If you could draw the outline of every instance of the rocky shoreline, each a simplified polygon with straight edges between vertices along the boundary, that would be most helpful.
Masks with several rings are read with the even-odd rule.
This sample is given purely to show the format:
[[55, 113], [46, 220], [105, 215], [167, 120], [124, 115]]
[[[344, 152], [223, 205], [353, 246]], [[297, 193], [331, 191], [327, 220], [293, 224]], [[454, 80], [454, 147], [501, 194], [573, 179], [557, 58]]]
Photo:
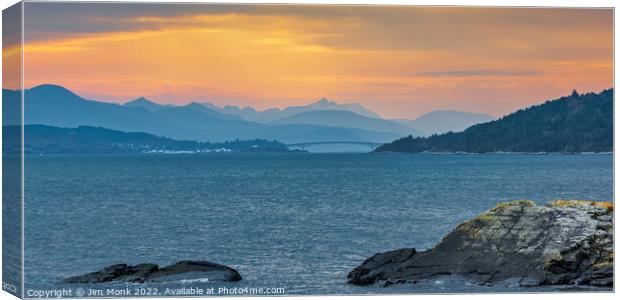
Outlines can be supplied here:
[[415, 248], [405, 248], [376, 254], [366, 260], [348, 274], [348, 282], [357, 285], [368, 285], [377, 283], [385, 285], [413, 283], [446, 275], [457, 275], [469, 278], [481, 284], [493, 284], [510, 279], [516, 279], [521, 286], [562, 285], [576, 285], [606, 287], [613, 287], [613, 203], [571, 200], [567, 201], [557, 200], [540, 207], [530, 200], [502, 203], [482, 214], [459, 225], [432, 249], [418, 252]]
[[[376, 254], [365, 260], [348, 274], [348, 283], [361, 286], [375, 284], [386, 286], [394, 284], [414, 284], [423, 280], [454, 275], [461, 276], [483, 285], [492, 285], [509, 279], [523, 286], [566, 285], [612, 288], [614, 275], [613, 264], [613, 203], [571, 200], [559, 200], [540, 206], [531, 201], [521, 200], [501, 204], [459, 225], [449, 233], [433, 248], [420, 252], [413, 248], [404, 248]], [[60, 283], [66, 284], [78, 284], [120, 282], [143, 283], [201, 279], [212, 281], [241, 281], [242, 277], [237, 270], [227, 266], [206, 261], [182, 261], [162, 268], [155, 264], [144, 263], [133, 266], [121, 264], [112, 265], [95, 272], [67, 278]]]
[[238, 271], [230, 267], [206, 261], [181, 261], [172, 265], [160, 268], [155, 264], [146, 263], [133, 266], [125, 264], [118, 264], [109, 266], [99, 271], [77, 276], [67, 278], [60, 283], [67, 284], [78, 284], [95, 283], [118, 282], [144, 283], [149, 282], [164, 282], [193, 279], [207, 279], [210, 281], [240, 281], [242, 278]]

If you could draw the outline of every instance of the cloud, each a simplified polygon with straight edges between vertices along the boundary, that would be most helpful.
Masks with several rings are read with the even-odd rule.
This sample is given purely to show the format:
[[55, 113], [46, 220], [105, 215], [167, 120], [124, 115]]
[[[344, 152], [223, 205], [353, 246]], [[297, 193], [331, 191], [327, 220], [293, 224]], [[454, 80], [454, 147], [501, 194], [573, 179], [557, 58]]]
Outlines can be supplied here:
[[451, 50], [455, 55], [495, 57], [522, 59], [533, 55], [546, 58], [566, 55], [569, 50], [571, 56], [588, 53], [602, 57], [612, 50], [611, 42], [600, 45], [596, 43], [604, 33], [610, 41], [612, 36], [613, 9], [565, 9], [559, 8], [537, 9], [462, 7], [378, 6], [316, 5], [242, 5], [220, 4], [76, 3], [27, 3], [26, 16], [26, 41], [46, 40], [69, 36], [108, 32], [147, 31], [153, 30], [211, 28], [289, 32], [313, 40], [312, 45], [335, 49], [349, 49], [373, 51], [408, 51], [412, 50], [425, 51]]
[[469, 70], [454, 70], [436, 71], [432, 71], [420, 72], [414, 73], [415, 76], [428, 77], [526, 77], [535, 76], [540, 74], [540, 72], [535, 70], [502, 70], [480, 69], [471, 69]]
[[[515, 104], [521, 99], [540, 99], [573, 89], [592, 90], [609, 87], [613, 82], [613, 9], [541, 9], [391, 6], [162, 4], [110, 3], [57, 3], [27, 2], [26, 7], [26, 86], [52, 82], [61, 84], [87, 95], [110, 96], [114, 99], [129, 99], [142, 95], [167, 102], [180, 102], [207, 97], [223, 104], [264, 107], [305, 103], [309, 99], [325, 97], [379, 107], [381, 99], [407, 104], [384, 115], [407, 114], [402, 108], [431, 109], [439, 107], [435, 102], [449, 100], [474, 110], [476, 105], [494, 114], [501, 114], [507, 94]], [[389, 107], [383, 107], [381, 113], [388, 112]], [[486, 103], [496, 101], [496, 107]]]

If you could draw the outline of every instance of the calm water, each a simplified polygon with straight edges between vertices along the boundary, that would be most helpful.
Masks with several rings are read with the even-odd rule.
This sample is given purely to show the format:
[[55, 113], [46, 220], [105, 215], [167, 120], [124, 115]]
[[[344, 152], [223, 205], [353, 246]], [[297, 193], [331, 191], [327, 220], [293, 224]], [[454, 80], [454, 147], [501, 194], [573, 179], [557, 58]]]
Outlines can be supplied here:
[[[346, 273], [374, 253], [403, 247], [430, 248], [457, 224], [492, 207], [495, 203], [517, 199], [532, 199], [540, 203], [555, 199], [587, 199], [612, 201], [613, 172], [611, 155], [590, 156], [462, 155], [270, 154], [227, 155], [161, 155], [82, 157], [27, 157], [25, 185], [26, 235], [26, 289], [46, 288], [69, 276], [90, 272], [112, 264], [151, 262], [164, 265], [187, 259], [214, 261], [239, 269], [244, 281], [225, 284], [232, 287], [284, 287], [287, 294], [318, 294], [412, 292], [499, 291], [518, 289], [509, 284], [492, 287], [481, 287], [457, 278], [449, 278], [413, 285], [389, 287], [357, 287], [346, 284]], [[192, 286], [221, 286], [221, 284], [193, 282]]]

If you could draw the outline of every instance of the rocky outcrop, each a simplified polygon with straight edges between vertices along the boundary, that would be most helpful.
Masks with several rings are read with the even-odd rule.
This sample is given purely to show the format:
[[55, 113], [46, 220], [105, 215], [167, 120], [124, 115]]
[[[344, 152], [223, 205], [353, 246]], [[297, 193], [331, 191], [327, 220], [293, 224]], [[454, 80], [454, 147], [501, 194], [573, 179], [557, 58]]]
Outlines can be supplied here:
[[613, 287], [613, 204], [606, 202], [579, 201], [575, 200], [567, 201], [558, 200], [540, 207], [531, 201], [516, 201], [500, 204], [488, 211], [460, 225], [447, 235], [433, 249], [417, 252], [413, 247], [375, 254], [349, 273], [348, 282], [358, 285], [366, 285], [378, 282], [388, 285], [396, 283], [411, 283], [443, 275], [459, 275], [470, 278], [482, 284], [491, 284], [510, 279], [516, 279], [523, 286], [548, 285], [588, 285]]
[[118, 264], [107, 267], [99, 271], [65, 279], [62, 283], [93, 283], [116, 282], [131, 282], [135, 283], [156, 282], [163, 282], [192, 279], [207, 279], [210, 281], [239, 281], [243, 279], [235, 269], [226, 266], [206, 261], [181, 261], [166, 267], [160, 268], [155, 264], [139, 264], [134, 266], [130, 266], [126, 264]]

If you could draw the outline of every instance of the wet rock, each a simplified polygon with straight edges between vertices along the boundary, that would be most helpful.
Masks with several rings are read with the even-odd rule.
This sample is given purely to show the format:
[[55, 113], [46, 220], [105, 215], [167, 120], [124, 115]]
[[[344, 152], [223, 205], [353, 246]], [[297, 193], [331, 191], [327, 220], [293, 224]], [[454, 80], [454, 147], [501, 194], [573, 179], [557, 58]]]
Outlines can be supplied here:
[[106, 267], [99, 271], [82, 275], [67, 278], [61, 283], [93, 283], [116, 282], [131, 282], [135, 283], [156, 282], [163, 282], [194, 279], [207, 279], [210, 281], [239, 281], [243, 279], [236, 270], [230, 267], [206, 261], [181, 261], [166, 267], [160, 268], [155, 264], [139, 264], [134, 266], [130, 266], [126, 264], [118, 264]]
[[375, 254], [349, 273], [348, 280], [351, 284], [364, 285], [382, 282], [386, 285], [398, 283], [410, 283], [443, 275], [459, 275], [470, 278], [482, 284], [490, 284], [509, 279], [517, 279], [522, 286], [573, 284], [611, 287], [613, 283], [613, 203], [564, 200], [552, 202], [544, 206], [537, 206], [533, 201], [516, 201], [499, 204], [494, 208], [458, 226], [433, 248], [419, 253], [412, 248], [397, 250]]

